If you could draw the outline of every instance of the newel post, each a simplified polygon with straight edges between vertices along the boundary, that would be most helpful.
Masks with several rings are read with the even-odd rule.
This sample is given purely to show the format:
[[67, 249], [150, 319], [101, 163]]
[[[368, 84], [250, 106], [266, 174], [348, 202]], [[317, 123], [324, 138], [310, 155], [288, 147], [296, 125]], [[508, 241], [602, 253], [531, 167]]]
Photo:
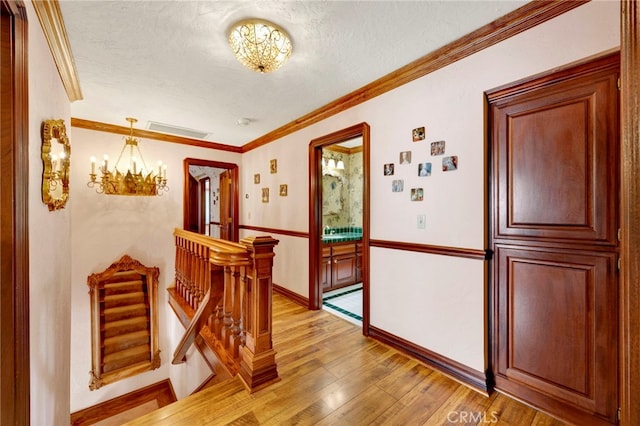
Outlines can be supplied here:
[[245, 342], [240, 351], [240, 376], [249, 390], [253, 391], [265, 384], [279, 380], [272, 342], [272, 273], [273, 259], [275, 255], [273, 248], [280, 242], [269, 236], [254, 236], [242, 239], [240, 243], [245, 246], [250, 253], [252, 264], [246, 269], [247, 275], [244, 284], [244, 294], [245, 300], [242, 307], [246, 309], [243, 316], [243, 322], [245, 333]]

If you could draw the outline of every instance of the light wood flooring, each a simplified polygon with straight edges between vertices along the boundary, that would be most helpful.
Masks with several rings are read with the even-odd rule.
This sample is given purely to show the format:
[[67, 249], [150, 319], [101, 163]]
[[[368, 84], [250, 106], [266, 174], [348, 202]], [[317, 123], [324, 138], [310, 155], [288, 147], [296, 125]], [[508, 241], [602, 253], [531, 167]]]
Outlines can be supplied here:
[[238, 378], [217, 384], [191, 396], [132, 421], [127, 425], [350, 425], [489, 425], [564, 425], [560, 421], [498, 393], [486, 397], [435, 371], [410, 357], [374, 340], [363, 337], [361, 328], [324, 311], [309, 311], [278, 294], [274, 294], [273, 324], [274, 338], [280, 381], [252, 394], [248, 393]]

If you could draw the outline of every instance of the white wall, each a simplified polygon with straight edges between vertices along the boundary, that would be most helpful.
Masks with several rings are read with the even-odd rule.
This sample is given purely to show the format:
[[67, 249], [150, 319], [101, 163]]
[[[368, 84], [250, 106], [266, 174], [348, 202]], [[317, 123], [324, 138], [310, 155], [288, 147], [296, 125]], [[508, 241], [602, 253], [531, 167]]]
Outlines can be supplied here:
[[[619, 2], [593, 1], [535, 28], [367, 102], [243, 155], [242, 192], [250, 194], [241, 204], [242, 224], [308, 232], [308, 144], [313, 139], [364, 121], [371, 125], [371, 238], [375, 239], [476, 249], [486, 249], [486, 192], [484, 91], [606, 51], [619, 45]], [[394, 334], [482, 372], [486, 367], [485, 344], [486, 284], [483, 261], [375, 248], [371, 250], [371, 325]], [[290, 268], [294, 257], [298, 272], [277, 283], [308, 298], [308, 251], [302, 250], [308, 240], [294, 237], [281, 240], [278, 251], [284, 255], [274, 265], [274, 274], [285, 264]], [[253, 185], [252, 174], [270, 177], [265, 182], [273, 191], [277, 183], [289, 183], [289, 198], [265, 204], [260, 202], [259, 185]], [[429, 156], [429, 141], [446, 140], [446, 154], [459, 156], [458, 171], [442, 173], [441, 158]], [[417, 162], [433, 162], [432, 176], [422, 179], [417, 177]], [[410, 166], [397, 166], [399, 151], [413, 151], [413, 160]], [[412, 202], [409, 198], [410, 188], [424, 187], [424, 202]], [[412, 143], [411, 130], [422, 126], [426, 126], [426, 140]], [[391, 193], [391, 179], [405, 178], [404, 193]], [[277, 180], [268, 174], [268, 160], [277, 157], [279, 166]], [[396, 162], [396, 175], [383, 177], [383, 164]], [[418, 214], [426, 214], [426, 229], [416, 229]]]
[[[93, 155], [100, 159], [106, 152], [113, 163], [124, 144], [122, 135], [73, 128], [70, 135], [73, 155], [71, 175], [72, 223], [71, 302], [72, 306], [71, 343], [71, 412], [76, 411], [170, 377], [178, 397], [186, 396], [207, 375], [199, 355], [188, 358], [194, 361], [174, 368], [170, 363], [173, 352], [183, 333], [176, 330], [184, 330], [169, 307], [166, 290], [173, 282], [175, 248], [172, 234], [174, 229], [183, 227], [183, 160], [188, 157], [240, 164], [240, 154], [142, 139], [139, 146], [147, 164], [155, 164], [161, 159], [167, 166], [167, 177], [170, 190], [161, 196], [146, 197], [103, 195], [87, 187], [90, 168], [89, 158]], [[94, 391], [88, 389], [91, 355], [90, 303], [86, 278], [92, 273], [101, 272], [124, 254], [128, 254], [147, 266], [156, 266], [160, 269], [158, 298], [160, 331], [159, 335], [162, 363], [159, 369], [113, 383]]]
[[71, 271], [70, 204], [63, 210], [51, 212], [42, 201], [41, 190], [43, 166], [41, 158], [41, 124], [48, 119], [64, 119], [67, 130], [70, 130], [70, 105], [31, 2], [26, 2], [28, 22], [29, 78], [29, 253], [30, 375], [30, 398], [31, 425], [69, 424], [69, 389], [70, 317]]

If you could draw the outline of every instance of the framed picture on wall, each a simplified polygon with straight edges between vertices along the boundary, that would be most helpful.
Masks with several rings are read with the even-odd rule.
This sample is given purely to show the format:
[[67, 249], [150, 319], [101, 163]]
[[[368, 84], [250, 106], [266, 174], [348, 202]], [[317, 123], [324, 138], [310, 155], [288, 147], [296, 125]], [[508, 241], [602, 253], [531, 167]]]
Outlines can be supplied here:
[[288, 185], [286, 184], [281, 184], [279, 190], [279, 195], [282, 196], [287, 196], [288, 194]]
[[442, 161], [442, 170], [445, 171], [452, 171], [457, 170], [458, 166], [458, 157], [456, 156], [447, 156], [449, 157], [444, 157]]
[[441, 140], [443, 141], [436, 141], [431, 143], [431, 156], [443, 155], [445, 152], [445, 141]]
[[411, 191], [411, 201], [423, 201], [423, 188], [412, 188]]
[[401, 165], [406, 164], [410, 164], [411, 162], [411, 151], [401, 151], [399, 157], [399, 162]]
[[425, 163], [419, 163], [418, 166], [418, 176], [420, 177], [424, 177], [431, 176], [432, 164], [429, 162]]
[[254, 174], [254, 184], [259, 184], [260, 182], [260, 174]]
[[392, 163], [386, 163], [388, 164], [384, 164], [384, 176], [389, 176], [394, 175], [394, 164]]
[[425, 127], [419, 127], [412, 130], [412, 138], [413, 142], [417, 142], [425, 139]]
[[262, 188], [262, 202], [264, 203], [268, 203], [269, 201], [269, 188]]
[[270, 173], [273, 174], [277, 173], [277, 159], [274, 159], [270, 160]]
[[403, 192], [404, 182], [405, 181], [401, 179], [397, 179], [392, 181], [392, 192]]

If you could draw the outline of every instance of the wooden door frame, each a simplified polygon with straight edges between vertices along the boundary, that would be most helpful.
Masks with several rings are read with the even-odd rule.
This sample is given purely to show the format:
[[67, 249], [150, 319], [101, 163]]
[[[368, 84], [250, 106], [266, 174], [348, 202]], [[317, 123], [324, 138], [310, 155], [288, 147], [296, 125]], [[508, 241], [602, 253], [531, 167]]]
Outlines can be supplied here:
[[[23, 1], [1, 0], [0, 5], [2, 12], [2, 43], [8, 43], [11, 59], [8, 66], [4, 65], [0, 81], [3, 91], [0, 114], [3, 128], [0, 140], [3, 174], [0, 184], [0, 208], [2, 212], [2, 249], [0, 255], [2, 270], [0, 277], [0, 357], [2, 368], [0, 372], [0, 408], [3, 424], [30, 424], [30, 356], [29, 333], [29, 277], [28, 180], [29, 170], [28, 49], [28, 24], [27, 13]], [[5, 26], [5, 19], [10, 20], [10, 25]]]
[[185, 158], [183, 163], [184, 177], [183, 221], [183, 228], [188, 230], [189, 198], [188, 184], [189, 172], [189, 166], [206, 166], [216, 168], [229, 170], [232, 183], [232, 187], [231, 200], [233, 212], [232, 217], [233, 222], [232, 231], [232, 236], [231, 240], [237, 242], [239, 237], [239, 170], [237, 164], [217, 161], [191, 158]]
[[322, 233], [322, 167], [321, 163], [323, 147], [346, 141], [358, 137], [362, 137], [363, 157], [363, 186], [362, 259], [363, 307], [363, 316], [362, 327], [364, 336], [369, 335], [369, 290], [369, 249], [370, 211], [370, 127], [365, 121], [352, 126], [312, 140], [309, 145], [309, 309], [316, 310], [322, 307], [322, 294], [321, 271], [319, 265], [321, 255], [320, 250], [320, 245]]
[[211, 180], [209, 176], [207, 176], [198, 180], [199, 200], [200, 202], [198, 207], [199, 213], [199, 223], [200, 233], [205, 233], [205, 235], [210, 235], [210, 224], [211, 214], [209, 214], [209, 218], [205, 221], [206, 205], [205, 198], [206, 192], [204, 183], [208, 181], [209, 183], [209, 211], [211, 208], [211, 185]]
[[640, 219], [636, 210], [640, 203], [640, 125], [640, 5], [634, 0], [622, 0], [620, 12], [621, 20], [621, 103], [620, 107], [621, 163], [621, 184], [620, 188], [621, 230], [620, 253], [621, 257], [620, 290], [620, 388], [620, 425], [640, 425], [640, 346]]

